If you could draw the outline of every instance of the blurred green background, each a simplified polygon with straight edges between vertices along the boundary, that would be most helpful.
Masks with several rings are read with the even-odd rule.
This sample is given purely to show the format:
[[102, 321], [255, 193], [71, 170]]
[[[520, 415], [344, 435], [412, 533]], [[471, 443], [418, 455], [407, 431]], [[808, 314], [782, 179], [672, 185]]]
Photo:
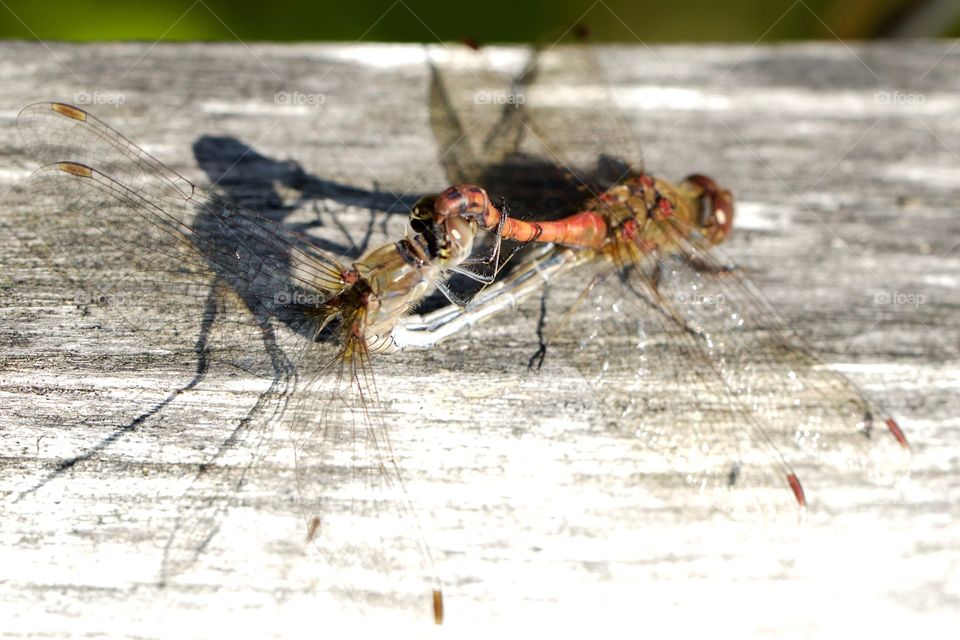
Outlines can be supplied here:
[[931, 37], [960, 35], [960, 0], [684, 0], [669, 2], [649, 0], [484, 0], [477, 2], [410, 0], [355, 0], [327, 2], [296, 0], [242, 1], [218, 0], [176, 0], [143, 3], [127, 0], [0, 0], [0, 38], [88, 40], [121, 39], [149, 40], [392, 41], [420, 42], [472, 39], [482, 43], [533, 41], [559, 35], [573, 24], [585, 24], [593, 40], [629, 42], [698, 41], [744, 42], [834, 38], [863, 39], [886, 37]]

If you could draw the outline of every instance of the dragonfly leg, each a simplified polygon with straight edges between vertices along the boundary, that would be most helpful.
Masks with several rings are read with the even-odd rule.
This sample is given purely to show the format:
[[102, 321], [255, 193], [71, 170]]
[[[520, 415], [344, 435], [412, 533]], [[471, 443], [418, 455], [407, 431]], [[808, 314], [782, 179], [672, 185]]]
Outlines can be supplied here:
[[650, 278], [650, 285], [653, 292], [658, 298], [660, 297], [659, 286], [663, 271], [663, 264], [662, 260], [658, 259], [655, 264], [653, 273]]
[[[485, 285], [481, 290], [494, 282], [502, 269], [523, 245], [519, 246], [512, 251], [505, 261], [500, 262], [502, 243], [502, 237], [501, 232], [507, 220], [509, 210], [504, 200], [501, 198], [494, 202], [494, 206], [502, 213], [494, 231], [494, 245], [486, 255], [472, 256], [461, 262], [459, 266], [449, 270], [470, 278]], [[489, 273], [485, 273], [472, 268], [477, 265], [485, 267]]]
[[700, 273], [720, 276], [729, 274], [739, 269], [735, 266], [729, 265], [711, 264], [702, 258], [697, 256], [685, 256], [684, 259], [691, 268]]
[[540, 309], [536, 332], [538, 341], [538, 348], [528, 361], [528, 369], [532, 370], [535, 369], [539, 370], [542, 367], [546, 353], [547, 343], [543, 330], [545, 325], [546, 317], [546, 302], [548, 294], [548, 289], [546, 283], [540, 300]]
[[562, 331], [576, 311], [583, 303], [602, 280], [611, 274], [612, 270], [605, 270], [593, 276], [588, 284], [564, 313], [558, 325], [551, 331], [549, 336], [544, 338], [542, 328], [546, 313], [545, 306], [545, 295], [541, 299], [541, 320], [537, 329], [539, 345], [537, 352], [530, 358], [528, 367], [532, 369], [535, 362], [537, 369], [541, 368], [546, 355], [547, 346], [552, 342], [555, 336]]
[[464, 296], [455, 292], [442, 281], [437, 281], [435, 284], [436, 287], [447, 300], [458, 308], [463, 309], [468, 306], [471, 300], [471, 296]]

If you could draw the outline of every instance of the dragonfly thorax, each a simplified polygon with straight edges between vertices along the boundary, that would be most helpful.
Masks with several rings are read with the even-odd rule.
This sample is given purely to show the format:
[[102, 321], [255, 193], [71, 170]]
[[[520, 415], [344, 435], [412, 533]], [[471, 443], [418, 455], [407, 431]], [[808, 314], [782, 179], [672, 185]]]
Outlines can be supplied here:
[[733, 221], [733, 197], [729, 191], [721, 188], [710, 178], [700, 175], [692, 175], [677, 184], [641, 173], [610, 188], [590, 204], [591, 208], [604, 216], [612, 232], [610, 240], [613, 245], [624, 242], [638, 246], [643, 253], [672, 251], [679, 238], [697, 234], [707, 239], [711, 245], [725, 241], [731, 230]]

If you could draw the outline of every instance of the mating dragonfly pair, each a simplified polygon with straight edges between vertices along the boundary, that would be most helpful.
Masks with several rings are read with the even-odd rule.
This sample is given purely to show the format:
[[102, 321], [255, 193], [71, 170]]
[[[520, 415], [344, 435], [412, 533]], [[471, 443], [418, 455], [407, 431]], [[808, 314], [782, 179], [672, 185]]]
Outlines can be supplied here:
[[[295, 402], [286, 416], [297, 457], [297, 486], [310, 538], [323, 547], [343, 506], [332, 499], [335, 469], [378, 488], [373, 500], [411, 520], [409, 500], [393, 457], [374, 382], [371, 355], [405, 349], [424, 349], [555, 286], [582, 291], [571, 309], [551, 319], [538, 355], [566, 360], [582, 372], [597, 403], [616, 428], [663, 457], [682, 487], [690, 487], [731, 515], [801, 513], [808, 503], [800, 479], [786, 459], [799, 449], [842, 469], [887, 481], [903, 476], [909, 465], [908, 441], [892, 417], [864, 397], [855, 385], [814, 356], [748, 279], [716, 250], [733, 231], [734, 203], [730, 192], [699, 173], [673, 183], [646, 174], [606, 95], [570, 115], [547, 98], [586, 82], [583, 95], [607, 91], [594, 69], [584, 68], [582, 51], [561, 48], [536, 54], [505, 92], [474, 51], [433, 55], [432, 120], [453, 187], [415, 203], [407, 235], [346, 263], [321, 250], [309, 239], [191, 183], [89, 113], [64, 103], [38, 103], [23, 109], [18, 120], [26, 144], [41, 166], [29, 184], [29, 193], [59, 203], [55, 214], [29, 217], [28, 230], [50, 247], [50, 255], [98, 277], [121, 314], [151, 342], [153, 313], [162, 309], [186, 353], [196, 349], [196, 331], [207, 332], [203, 354], [256, 373], [292, 372], [298, 378]], [[584, 134], [605, 156], [589, 169], [580, 145], [569, 145], [550, 134]], [[478, 145], [465, 135], [471, 108], [496, 121]], [[417, 316], [417, 306], [437, 287], [455, 304]], [[449, 282], [454, 274], [482, 283], [470, 299]], [[444, 616], [440, 586], [434, 583], [429, 600], [437, 623]], [[549, 179], [531, 178], [544, 165], [555, 169]], [[423, 547], [423, 574], [431, 575], [429, 551]], [[682, 416], [666, 409], [676, 402], [690, 410]], [[335, 563], [354, 563], [342, 553]]]

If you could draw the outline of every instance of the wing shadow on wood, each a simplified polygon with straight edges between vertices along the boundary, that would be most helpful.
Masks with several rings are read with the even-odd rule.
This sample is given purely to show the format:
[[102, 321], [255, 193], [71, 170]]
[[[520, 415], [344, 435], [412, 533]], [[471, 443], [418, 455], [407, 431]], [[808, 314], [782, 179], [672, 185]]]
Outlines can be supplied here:
[[[315, 228], [329, 223], [348, 242], [337, 243], [330, 239], [311, 234], [311, 238], [319, 248], [332, 254], [352, 258], [358, 257], [369, 248], [377, 212], [406, 216], [419, 194], [398, 197], [390, 192], [361, 189], [326, 179], [308, 172], [295, 160], [277, 160], [261, 154], [257, 150], [230, 136], [200, 136], [193, 145], [194, 158], [212, 183], [232, 201], [259, 212], [265, 217], [280, 224], [288, 215], [303, 206], [311, 206], [317, 215], [317, 222], [285, 224], [287, 229], [305, 235]], [[327, 200], [343, 207], [356, 207], [369, 209], [371, 223], [360, 232], [360, 238], [355, 240], [356, 229], [348, 229], [340, 222], [337, 210], [321, 209]]]

